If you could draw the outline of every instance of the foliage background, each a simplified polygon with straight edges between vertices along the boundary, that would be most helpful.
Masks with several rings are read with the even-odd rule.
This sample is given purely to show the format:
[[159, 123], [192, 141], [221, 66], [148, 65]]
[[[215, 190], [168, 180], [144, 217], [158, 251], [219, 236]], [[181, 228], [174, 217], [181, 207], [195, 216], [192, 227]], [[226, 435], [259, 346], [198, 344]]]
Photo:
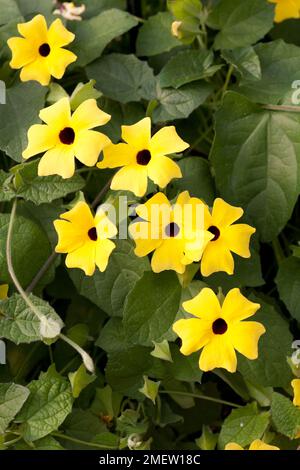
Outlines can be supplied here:
[[[203, 2], [204, 9], [168, 9], [165, 1], [83, 0], [86, 7], [82, 22], [68, 22], [66, 26], [77, 35], [70, 48], [79, 56], [62, 80], [47, 88], [35, 83], [19, 83], [18, 74], [9, 68], [10, 53], [5, 41], [16, 34], [16, 25], [40, 12], [51, 22], [53, 7], [52, 0], [0, 0], [0, 77], [7, 85], [7, 104], [0, 106], [0, 282], [10, 284], [9, 298], [0, 302], [0, 335], [7, 344], [7, 364], [0, 366], [0, 447], [16, 449], [111, 449], [115, 448], [164, 449], [222, 449], [230, 440], [247, 447], [255, 438], [262, 438], [283, 449], [296, 449], [299, 444], [300, 410], [292, 405], [290, 381], [300, 371], [291, 366], [292, 340], [299, 338], [300, 304], [299, 194], [300, 184], [300, 120], [299, 107], [290, 112], [293, 81], [300, 78], [299, 20], [290, 20], [274, 27], [274, 6], [263, 0], [220, 0]], [[72, 179], [64, 181], [59, 177], [37, 178], [37, 160], [22, 164], [21, 154], [26, 145], [28, 127], [37, 122], [39, 110], [67, 92], [71, 94], [79, 82], [86, 83], [95, 79], [95, 90], [91, 83], [72, 97], [98, 96], [99, 105], [113, 117], [104, 130], [115, 143], [120, 139], [120, 124], [133, 124], [146, 115], [151, 115], [155, 129], [174, 122], [180, 135], [192, 145], [178, 161], [185, 178], [171, 182], [166, 191], [170, 199], [183, 189], [211, 204], [216, 195], [245, 209], [245, 221], [257, 228], [250, 261], [237, 259], [234, 276], [221, 273], [202, 279], [198, 271], [189, 272], [182, 284], [174, 273], [152, 274], [148, 259], [135, 257], [131, 240], [120, 240], [106, 271], [87, 278], [78, 270], [66, 270], [62, 258], [52, 254], [56, 241], [53, 222], [75, 199], [83, 196], [91, 203], [98, 194], [116, 204], [119, 193], [104, 191], [112, 172], [81, 167]], [[263, 305], [256, 318], [268, 329], [260, 342], [258, 359], [253, 362], [239, 356], [238, 371], [235, 375], [219, 370], [203, 374], [198, 370], [198, 353], [186, 358], [179, 353], [180, 345], [171, 329], [174, 319], [184, 316], [180, 302], [194, 296], [205, 284], [215, 289], [237, 287]], [[47, 345], [41, 339], [36, 319], [15, 289], [7, 269], [5, 246], [12, 203], [16, 196], [19, 201], [12, 242], [13, 260], [17, 276], [35, 304], [48, 316], [63, 318], [65, 335], [89, 352], [96, 365], [96, 374], [88, 374], [78, 354], [62, 340]], [[183, 21], [187, 28], [182, 41], [170, 34], [174, 19]], [[198, 1], [178, 2], [194, 7]]]

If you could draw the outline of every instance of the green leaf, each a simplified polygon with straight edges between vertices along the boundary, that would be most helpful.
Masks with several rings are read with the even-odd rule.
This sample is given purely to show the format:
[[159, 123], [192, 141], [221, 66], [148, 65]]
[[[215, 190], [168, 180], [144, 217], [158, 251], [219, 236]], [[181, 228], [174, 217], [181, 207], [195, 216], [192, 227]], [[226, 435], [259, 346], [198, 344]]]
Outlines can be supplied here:
[[18, 162], [22, 161], [22, 151], [27, 147], [27, 132], [30, 126], [38, 122], [38, 113], [44, 106], [45, 98], [47, 87], [41, 87], [38, 83], [26, 83], [18, 84], [7, 90], [6, 99], [5, 112], [1, 112], [0, 117], [0, 149], [8, 155], [14, 160]]
[[64, 179], [59, 176], [50, 176], [42, 177], [38, 176], [38, 167], [39, 161], [37, 160], [21, 165], [19, 170], [17, 166], [14, 171], [16, 180], [16, 185], [15, 194], [37, 205], [51, 202], [56, 199], [63, 197], [70, 193], [80, 191], [85, 185], [85, 181], [79, 174], [75, 174], [72, 178]]
[[17, 417], [17, 421], [21, 423], [21, 427], [23, 438], [29, 441], [34, 441], [40, 439], [58, 429], [72, 409], [72, 405], [73, 401], [71, 387], [68, 381], [56, 374], [56, 376], [48, 373], [41, 375], [39, 379], [29, 383], [28, 387], [30, 391], [30, 396]]
[[85, 0], [84, 5], [86, 6], [86, 10], [83, 15], [84, 18], [89, 18], [95, 16], [101, 12], [108, 9], [115, 8], [122, 9], [122, 10], [126, 9], [126, 0]]
[[91, 406], [91, 410], [96, 414], [101, 416], [108, 417], [111, 419], [118, 416], [120, 411], [120, 407], [122, 400], [122, 395], [116, 392], [113, 392], [110, 386], [106, 385], [105, 387], [96, 389], [96, 394], [93, 402]]
[[74, 111], [85, 101], [89, 99], [93, 99], [97, 100], [103, 94], [93, 87], [95, 86], [96, 81], [92, 79], [89, 82], [85, 83], [79, 83], [74, 90], [70, 98], [70, 102], [71, 110]]
[[68, 375], [71, 384], [72, 390], [72, 394], [74, 398], [78, 398], [82, 390], [88, 386], [90, 384], [95, 381], [96, 377], [95, 375], [88, 374], [84, 365], [83, 363], [75, 372], [70, 372]]
[[171, 29], [173, 18], [171, 14], [167, 12], [160, 12], [155, 15], [150, 17], [142, 26], [139, 30], [136, 47], [138, 56], [153, 56], [170, 50], [177, 46], [181, 45], [180, 41], [172, 35]]
[[[10, 297], [2, 301], [0, 307], [0, 337], [13, 341], [16, 344], [25, 343], [29, 343], [42, 340], [45, 336], [40, 319], [34, 314], [19, 294], [15, 294]], [[29, 298], [33, 304], [37, 307], [41, 314], [50, 322], [55, 322], [58, 326], [62, 327], [63, 324], [60, 318], [52, 307], [45, 301], [31, 294]]]
[[188, 356], [184, 356], [180, 351], [178, 346], [175, 344], [171, 344], [171, 352], [173, 361], [169, 364], [166, 364], [166, 372], [168, 376], [173, 378], [182, 382], [201, 382], [202, 376], [202, 372], [199, 367], [200, 350]]
[[150, 352], [152, 356], [162, 360], [164, 361], [173, 362], [168, 341], [166, 339], [161, 342], [157, 342], [153, 341], [154, 346], [154, 350]]
[[159, 84], [162, 88], [169, 87], [179, 88], [182, 85], [208, 77], [214, 74], [221, 66], [212, 66], [214, 57], [212, 51], [186, 50], [176, 53], [178, 54], [172, 56], [171, 58], [163, 68], [158, 76]]
[[138, 24], [138, 22], [135, 17], [126, 12], [113, 8], [102, 12], [98, 15], [90, 19], [79, 22], [72, 22], [70, 29], [72, 30], [76, 37], [71, 49], [78, 57], [76, 65], [85, 66], [100, 56], [107, 45], [115, 38], [123, 34]]
[[101, 348], [108, 353], [113, 352], [122, 351], [128, 348], [128, 339], [124, 327], [122, 320], [118, 317], [111, 317], [101, 330], [100, 335], [95, 344]]
[[261, 67], [259, 58], [254, 48], [250, 46], [251, 47], [238, 48], [231, 50], [226, 50], [222, 51], [222, 55], [225, 60], [230, 64], [239, 72], [243, 79], [247, 80], [260, 80], [262, 75], [261, 71]]
[[213, 433], [212, 432], [208, 426], [203, 425], [202, 429], [202, 433], [200, 438], [196, 440], [196, 443], [198, 447], [202, 450], [214, 450], [216, 446], [218, 439], [218, 435]]
[[[49, 450], [53, 451], [64, 450], [64, 449], [56, 439], [55, 439], [51, 436], [47, 436], [39, 440], [35, 441], [34, 448], [34, 450]], [[28, 449], [32, 450], [31, 448]]]
[[17, 384], [11, 383], [0, 383], [0, 435], [4, 433], [6, 429], [9, 424], [20, 410], [27, 399], [29, 395], [29, 390], [25, 387]]
[[156, 81], [152, 70], [146, 62], [140, 60], [133, 54], [128, 55], [122, 54], [114, 53], [105, 56], [92, 63], [87, 68], [87, 75], [96, 79], [98, 87], [105, 96], [123, 103], [138, 101], [142, 99], [150, 100], [156, 97]]
[[283, 301], [289, 310], [292, 316], [300, 322], [300, 259], [295, 257], [289, 257], [282, 262], [279, 266], [279, 270], [277, 275], [276, 282], [279, 291], [280, 297]]
[[152, 380], [151, 380], [146, 376], [144, 376], [144, 382], [143, 386], [139, 390], [142, 394], [148, 398], [155, 404], [158, 393], [160, 382], [156, 382]]
[[[137, 281], [143, 276], [143, 272], [150, 268], [148, 258], [138, 258], [134, 255], [132, 242], [125, 240], [116, 241], [117, 247], [112, 254], [108, 267], [104, 273], [96, 272], [92, 278], [88, 278], [78, 270], [70, 270], [71, 278], [77, 288], [79, 293], [90, 300], [102, 309], [109, 315], [114, 316], [122, 316], [124, 306], [124, 302], [128, 294], [134, 287]], [[103, 292], [109, 292], [111, 295], [103, 295]]]
[[99, 445], [103, 446], [103, 448], [110, 449], [118, 449], [119, 447], [119, 437], [116, 435], [110, 432], [106, 432], [99, 434], [94, 437], [91, 442], [96, 443]]
[[238, 0], [221, 0], [213, 9], [208, 19], [208, 25], [212, 28], [221, 31], [215, 36], [214, 47], [217, 49], [227, 49], [248, 46], [256, 42], [265, 36], [268, 31], [273, 27], [274, 13], [274, 7], [264, 0], [243, 0], [243, 3]]
[[215, 187], [208, 160], [197, 156], [193, 156], [189, 157], [183, 158], [177, 162], [182, 172], [182, 178], [174, 180], [168, 185], [171, 190], [171, 197], [175, 197], [175, 193], [188, 190], [191, 196], [197, 197], [204, 200], [208, 204], [212, 204], [215, 197]]
[[181, 293], [181, 288], [175, 273], [165, 272], [158, 275], [151, 272], [146, 272], [138, 282], [128, 296], [125, 303], [123, 320], [125, 332], [132, 343], [147, 346], [152, 346], [152, 341], [162, 341], [165, 335], [173, 323], [178, 310]]
[[226, 201], [235, 205], [241, 206], [245, 209], [248, 222], [258, 228], [262, 241], [269, 241], [275, 238], [285, 225], [290, 217], [299, 193], [298, 173], [299, 148], [300, 118], [299, 114], [267, 111], [252, 103], [238, 93], [228, 92], [225, 96], [222, 106], [216, 116], [216, 135], [212, 151], [212, 162], [215, 170], [217, 186]]
[[36, 14], [41, 14], [46, 16], [46, 18], [53, 19], [52, 13], [53, 9], [53, 4], [52, 0], [31, 0], [28, 3], [28, 0], [16, 0], [16, 4], [17, 3], [22, 14], [26, 20], [31, 20]]
[[291, 97], [295, 90], [292, 86], [293, 82], [299, 79], [300, 55], [300, 48], [291, 44], [286, 44], [283, 40], [278, 40], [273, 42], [259, 44], [254, 46], [254, 50], [258, 57], [261, 67], [261, 80], [257, 81], [245, 77], [240, 83], [239, 91], [255, 102], [270, 104], [286, 103], [292, 105]]
[[291, 439], [295, 439], [299, 433], [300, 429], [300, 409], [293, 405], [293, 404], [289, 399], [282, 395], [274, 392], [272, 396], [271, 414], [272, 420], [277, 430], [277, 431]]
[[269, 424], [270, 416], [268, 412], [259, 412], [256, 403], [254, 402], [241, 408], [233, 410], [229, 416], [224, 421], [219, 438], [219, 446], [223, 449], [227, 443], [234, 442], [244, 447], [249, 445], [253, 440], [261, 438]]
[[[14, 226], [12, 240], [12, 259], [14, 268], [19, 281], [26, 288], [51, 254], [51, 246], [44, 231], [34, 222], [21, 216], [16, 216]], [[6, 241], [10, 214], [0, 214], [0, 266], [1, 280], [9, 284], [12, 282], [7, 269], [6, 256]], [[41, 281], [42, 285], [48, 278], [47, 273]]]
[[185, 85], [177, 89], [169, 88], [161, 89], [158, 87], [157, 97], [158, 103], [157, 107], [153, 110], [153, 120], [155, 123], [188, 117], [192, 112], [202, 104], [203, 104], [212, 91], [212, 85], [203, 81], [198, 81], [193, 83]]
[[151, 367], [153, 359], [150, 354], [150, 349], [140, 346], [134, 346], [125, 351], [110, 353], [108, 356], [108, 360], [105, 371], [107, 381], [111, 386], [113, 390], [130, 394], [132, 393], [136, 393], [143, 383], [143, 377]]
[[7, 173], [2, 170], [0, 170], [0, 202], [6, 201], [10, 201], [14, 196], [14, 192], [12, 188], [10, 187], [10, 183], [12, 179], [12, 175], [11, 175]]
[[286, 387], [290, 382], [292, 378], [291, 371], [287, 364], [287, 357], [291, 355], [291, 346], [293, 339], [289, 329], [289, 325], [274, 308], [274, 307], [266, 303], [255, 297], [253, 300], [261, 304], [261, 308], [255, 316], [254, 320], [262, 323], [266, 329], [266, 333], [260, 338], [258, 350], [259, 354], [258, 359], [254, 360], [249, 360], [242, 356], [239, 356], [238, 365], [238, 369], [242, 374], [244, 378], [254, 384], [266, 387]]
[[[67, 435], [76, 439], [89, 442], [93, 440], [95, 436], [104, 432], [107, 430], [106, 426], [102, 420], [97, 416], [93, 415], [91, 411], [86, 409], [84, 410], [76, 408], [73, 408], [72, 412], [67, 418], [63, 424], [64, 430]], [[73, 443], [66, 440], [63, 440], [64, 444], [68, 449], [77, 450], [91, 450], [90, 446], [81, 445], [77, 443]]]
[[0, 19], [0, 25], [1, 25], [5, 24], [14, 19], [17, 17], [21, 16], [21, 13], [15, 1], [13, 0], [1, 0]]

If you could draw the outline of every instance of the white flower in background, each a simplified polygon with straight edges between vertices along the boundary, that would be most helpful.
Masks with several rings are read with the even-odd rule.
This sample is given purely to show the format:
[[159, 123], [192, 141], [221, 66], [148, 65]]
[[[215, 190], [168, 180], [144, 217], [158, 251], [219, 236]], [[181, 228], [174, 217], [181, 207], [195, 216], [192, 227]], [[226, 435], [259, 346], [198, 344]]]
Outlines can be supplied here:
[[54, 10], [53, 14], [62, 16], [63, 17], [68, 20], [70, 20], [81, 21], [82, 19], [81, 15], [85, 12], [86, 8], [85, 5], [76, 6], [73, 2], [63, 2], [63, 3], [55, 1], [56, 2], [54, 2], [57, 7], [58, 8]]

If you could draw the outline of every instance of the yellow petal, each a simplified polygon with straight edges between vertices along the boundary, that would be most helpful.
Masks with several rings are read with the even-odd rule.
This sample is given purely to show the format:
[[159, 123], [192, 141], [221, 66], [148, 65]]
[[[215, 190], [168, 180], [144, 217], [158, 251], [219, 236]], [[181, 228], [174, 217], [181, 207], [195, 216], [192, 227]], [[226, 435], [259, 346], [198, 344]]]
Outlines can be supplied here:
[[189, 147], [189, 144], [183, 141], [178, 135], [174, 126], [168, 126], [159, 130], [152, 138], [150, 144], [150, 151], [153, 156], [158, 156], [169, 155], [167, 154], [182, 152]]
[[254, 315], [260, 307], [260, 304], [252, 302], [242, 295], [242, 294], [238, 288], [234, 288], [229, 291], [226, 296], [223, 303], [222, 308], [222, 315], [226, 320], [228, 322], [240, 321], [250, 317]]
[[200, 350], [204, 346], [211, 340], [212, 336], [210, 325], [206, 322], [195, 318], [189, 319], [181, 319], [175, 322], [173, 326], [173, 331], [180, 337], [182, 341], [182, 345], [180, 350], [183, 355], [189, 355], [196, 351]]
[[28, 22], [18, 24], [18, 30], [21, 35], [27, 39], [35, 42], [40, 45], [47, 42], [48, 38], [47, 31], [47, 24], [44, 16], [40, 14], [34, 17], [33, 19]]
[[66, 253], [71, 252], [77, 249], [83, 245], [87, 240], [87, 232], [80, 227], [65, 220], [55, 220], [54, 223], [55, 229], [58, 235], [58, 242], [54, 250], [58, 253]]
[[2, 285], [0, 285], [0, 300], [3, 300], [7, 298], [8, 294], [9, 286], [6, 284]]
[[104, 272], [107, 267], [110, 255], [115, 248], [115, 243], [108, 239], [104, 239], [106, 240], [99, 240], [96, 244], [96, 264], [100, 271]]
[[182, 263], [182, 259], [184, 254], [183, 247], [184, 249], [183, 241], [179, 239], [173, 238], [163, 240], [162, 244], [156, 249], [152, 257], [151, 261], [151, 265], [153, 272], [157, 273], [161, 272], [165, 270], [173, 270], [182, 275], [187, 267]]
[[93, 241], [87, 241], [83, 246], [72, 252], [67, 255], [66, 260], [66, 266], [69, 268], [79, 268], [83, 270], [87, 276], [92, 276], [95, 270], [96, 252], [96, 243]]
[[161, 157], [152, 158], [147, 166], [148, 174], [149, 178], [156, 184], [161, 188], [165, 188], [170, 181], [175, 178], [181, 178], [182, 176], [181, 170], [179, 166], [170, 158], [165, 156], [159, 156]]
[[60, 48], [52, 48], [50, 55], [46, 59], [47, 64], [50, 74], [57, 79], [61, 79], [63, 76], [67, 67], [72, 63], [76, 61], [77, 57], [75, 54], [70, 51]]
[[28, 144], [27, 148], [23, 151], [22, 155], [25, 160], [33, 156], [46, 151], [56, 146], [58, 140], [57, 133], [55, 133], [46, 125], [37, 124], [30, 127], [28, 131]]
[[149, 147], [151, 136], [151, 120], [148, 116], [135, 124], [128, 126], [122, 126], [122, 136], [123, 140], [137, 149], [140, 150], [148, 149]]
[[257, 322], [253, 322], [243, 321], [229, 326], [228, 333], [229, 340], [231, 341], [234, 348], [240, 353], [252, 360], [257, 359], [258, 355], [258, 342], [261, 335], [265, 333], [266, 330], [262, 324]]
[[159, 234], [155, 237], [156, 234], [151, 233], [152, 228], [150, 223], [145, 221], [137, 221], [132, 223], [129, 228], [129, 232], [131, 236], [134, 240], [136, 245], [134, 252], [138, 257], [142, 257], [147, 255], [153, 251], [161, 245], [162, 241], [159, 236]]
[[98, 162], [97, 167], [102, 169], [107, 168], [113, 168], [122, 167], [130, 164], [134, 164], [136, 161], [136, 151], [131, 147], [128, 144], [120, 143], [115, 145], [113, 144], [107, 146], [104, 150], [104, 157], [102, 161]]
[[64, 180], [73, 176], [75, 172], [75, 163], [74, 150], [72, 146], [69, 147], [61, 144], [47, 151], [41, 159], [39, 163], [38, 170], [38, 176], [60, 175]]
[[69, 44], [70, 43], [75, 39], [75, 35], [71, 32], [66, 29], [61, 20], [62, 19], [55, 19], [57, 20], [53, 21], [48, 31], [48, 43], [53, 47], [62, 47]]
[[24, 82], [32, 80], [39, 82], [43, 86], [49, 85], [51, 79], [51, 75], [46, 62], [43, 58], [39, 57], [32, 62], [28, 64], [23, 67], [20, 73], [20, 81]]
[[240, 256], [248, 259], [251, 255], [249, 247], [251, 235], [257, 230], [249, 225], [245, 224], [235, 224], [225, 228], [222, 232], [222, 240], [227, 246], [230, 250]]
[[112, 190], [126, 190], [131, 191], [138, 197], [144, 196], [147, 190], [147, 172], [145, 168], [139, 165], [129, 165], [120, 169], [114, 176], [112, 180], [111, 187]]
[[287, 19], [289, 19], [293, 18], [298, 19], [300, 16], [300, 6], [297, 0], [278, 0], [271, 3], [277, 3], [277, 4], [275, 8], [275, 22], [281, 22]]
[[104, 240], [110, 238], [112, 238], [116, 236], [118, 232], [117, 228], [114, 223], [113, 223], [102, 209], [100, 205], [97, 211], [94, 221], [95, 226], [97, 230], [98, 239]]
[[204, 287], [195, 297], [190, 300], [183, 302], [182, 307], [189, 313], [199, 318], [212, 321], [221, 316], [221, 309], [220, 304], [218, 298], [212, 289]]
[[227, 444], [226, 443], [225, 450], [244, 450], [243, 447], [236, 443], [232, 442]]
[[78, 133], [74, 145], [74, 150], [76, 158], [82, 163], [88, 166], [94, 166], [96, 163], [100, 154], [103, 149], [110, 141], [108, 137], [101, 133], [91, 130], [85, 130]]
[[23, 38], [17, 37], [8, 39], [7, 43], [12, 52], [12, 58], [10, 62], [10, 67], [15, 68], [13, 69], [18, 69], [34, 61], [38, 56], [37, 50], [33, 46], [31, 42]]
[[187, 234], [186, 227], [185, 229], [185, 248], [184, 248], [186, 263], [190, 265], [190, 262], [199, 262], [203, 255], [204, 250], [210, 241], [213, 235], [209, 231], [200, 230], [193, 232]]
[[80, 201], [69, 211], [62, 213], [60, 217], [70, 222], [79, 229], [87, 233], [89, 229], [95, 226], [95, 221], [89, 206], [84, 201]]
[[293, 404], [296, 406], [300, 407], [300, 379], [295, 379], [293, 380], [292, 380], [291, 384], [293, 388], [294, 394]]
[[91, 129], [96, 127], [105, 125], [111, 118], [111, 116], [98, 108], [97, 103], [95, 99], [88, 99], [79, 105], [75, 111], [72, 116], [72, 126], [76, 130], [80, 130]]
[[252, 450], [257, 451], [261, 450], [265, 451], [266, 450], [272, 450], [270, 451], [277, 450], [281, 450], [276, 446], [269, 445], [258, 439], [255, 439], [251, 444], [249, 448], [249, 450]]
[[71, 115], [69, 99], [67, 97], [61, 99], [52, 105], [41, 110], [39, 116], [41, 119], [43, 121], [53, 128], [58, 130], [62, 130], [66, 127], [70, 127], [70, 121]]
[[212, 340], [204, 347], [201, 354], [200, 359], [199, 365], [200, 369], [206, 372], [212, 370], [216, 368], [223, 368], [230, 372], [236, 372], [237, 365], [237, 361], [236, 354], [233, 347], [227, 339], [227, 335], [214, 335]]
[[208, 276], [216, 272], [223, 271], [228, 273], [226, 274], [232, 275], [234, 271], [234, 261], [229, 249], [227, 247], [222, 241], [221, 239], [209, 242], [204, 251], [203, 256], [201, 262], [201, 274], [204, 276]]
[[215, 225], [220, 229], [226, 227], [227, 227], [233, 223], [237, 220], [242, 217], [243, 213], [244, 212], [242, 208], [236, 207], [229, 204], [220, 198], [217, 198], [214, 202], [212, 213], [213, 223]]
[[[167, 223], [169, 222], [171, 211], [171, 205], [165, 194], [161, 192], [158, 192], [151, 198], [145, 203], [140, 205], [136, 207], [136, 212], [138, 216], [145, 220], [151, 221], [155, 221], [160, 226], [164, 221]], [[158, 217], [158, 212], [160, 214]]]

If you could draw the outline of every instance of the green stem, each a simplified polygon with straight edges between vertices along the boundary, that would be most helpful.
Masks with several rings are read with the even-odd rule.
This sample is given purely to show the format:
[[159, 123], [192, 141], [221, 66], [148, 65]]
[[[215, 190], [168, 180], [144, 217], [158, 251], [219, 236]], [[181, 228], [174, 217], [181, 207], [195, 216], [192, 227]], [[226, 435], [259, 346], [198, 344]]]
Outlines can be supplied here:
[[285, 255], [278, 239], [277, 237], [276, 239], [272, 241], [272, 246], [275, 256], [278, 266], [285, 258]]
[[179, 391], [171, 390], [166, 390], [158, 392], [161, 394], [166, 394], [173, 395], [171, 394], [185, 396], [200, 399], [217, 403], [230, 406], [237, 408], [239, 408], [242, 406], [235, 403], [227, 401], [212, 397], [204, 395], [200, 395], [195, 393]]
[[106, 446], [99, 444], [81, 440], [58, 432], [54, 432], [53, 431], [52, 436], [62, 439], [67, 440], [71, 442], [90, 447], [97, 448], [103, 450], [114, 450], [117, 448], [113, 446]]
[[230, 65], [230, 66], [227, 73], [224, 84], [222, 91], [222, 95], [223, 97], [228, 88], [232, 74], [234, 69], [232, 65]]
[[22, 437], [23, 436], [20, 436], [16, 438], [6, 442], [4, 442], [5, 447], [6, 446], [10, 446], [18, 442]]

